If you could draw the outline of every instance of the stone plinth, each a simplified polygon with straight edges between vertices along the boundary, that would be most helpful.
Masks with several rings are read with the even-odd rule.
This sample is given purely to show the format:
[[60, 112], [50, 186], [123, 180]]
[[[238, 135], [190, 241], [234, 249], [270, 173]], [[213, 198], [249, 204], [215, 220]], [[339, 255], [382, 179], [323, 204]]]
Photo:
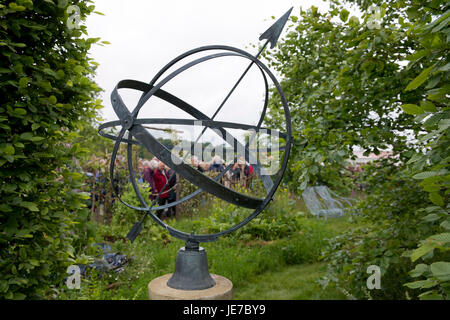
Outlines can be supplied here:
[[216, 285], [210, 288], [202, 290], [180, 290], [169, 287], [166, 283], [173, 274], [166, 274], [151, 281], [148, 286], [149, 298], [151, 300], [231, 300], [233, 295], [233, 283], [228, 279], [219, 275], [211, 274], [216, 283]]

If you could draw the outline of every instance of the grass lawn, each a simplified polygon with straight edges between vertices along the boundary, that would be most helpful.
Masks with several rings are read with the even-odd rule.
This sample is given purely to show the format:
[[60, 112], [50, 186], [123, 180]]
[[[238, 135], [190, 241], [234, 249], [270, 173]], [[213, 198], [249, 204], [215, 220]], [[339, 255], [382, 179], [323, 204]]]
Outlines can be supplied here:
[[267, 272], [252, 278], [246, 283], [234, 290], [234, 299], [255, 300], [259, 299], [264, 300], [339, 300], [346, 299], [345, 295], [335, 289], [333, 290], [325, 290], [315, 281], [324, 275], [324, 269], [325, 265], [322, 263], [316, 263], [312, 264], [296, 265], [284, 267], [280, 270], [275, 272]]

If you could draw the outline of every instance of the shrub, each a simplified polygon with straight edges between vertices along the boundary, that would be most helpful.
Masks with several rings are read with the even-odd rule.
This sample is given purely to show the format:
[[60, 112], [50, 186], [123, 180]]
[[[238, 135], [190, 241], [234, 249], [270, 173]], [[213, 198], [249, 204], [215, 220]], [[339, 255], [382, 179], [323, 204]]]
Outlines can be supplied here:
[[[416, 209], [427, 205], [427, 198], [412, 179], [397, 171], [397, 168], [390, 167], [377, 168], [373, 171], [369, 170], [372, 174], [367, 186], [373, 192], [357, 206], [362, 216], [354, 218], [361, 224], [360, 228], [346, 233], [330, 240], [327, 252], [328, 270], [324, 282], [329, 284], [333, 283], [353, 296], [358, 299], [407, 299], [406, 291], [403, 285], [409, 278], [408, 272], [411, 268], [412, 264], [406, 254], [415, 247], [418, 240], [430, 230], [420, 223], [420, 217], [416, 213]], [[381, 270], [381, 289], [369, 291], [366, 286], [366, 281], [368, 277], [367, 268], [371, 265], [378, 265]], [[377, 188], [372, 188], [372, 183], [377, 184]], [[387, 180], [383, 178], [387, 176], [391, 178]]]

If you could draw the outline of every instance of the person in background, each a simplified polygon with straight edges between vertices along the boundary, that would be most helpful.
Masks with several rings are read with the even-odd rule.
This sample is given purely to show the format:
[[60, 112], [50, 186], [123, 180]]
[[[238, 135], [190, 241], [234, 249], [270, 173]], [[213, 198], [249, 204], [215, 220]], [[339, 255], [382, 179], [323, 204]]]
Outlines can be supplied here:
[[229, 176], [230, 180], [234, 183], [236, 183], [240, 180], [241, 176], [241, 170], [239, 164], [239, 162], [235, 162], [232, 167], [229, 171]]
[[254, 169], [251, 165], [251, 164], [247, 162], [248, 169], [247, 180], [247, 188], [248, 186], [251, 190], [253, 187]]
[[[175, 201], [176, 201], [176, 192], [175, 188], [177, 180], [176, 174], [174, 174], [174, 171], [167, 166], [165, 166], [166, 177], [169, 179], [169, 183], [166, 189], [168, 189], [168, 194], [167, 203], [169, 204]], [[171, 206], [173, 207], [168, 208], [167, 215], [167, 217], [175, 217], [175, 206]]]
[[202, 172], [209, 171], [210, 164], [206, 162], [202, 161], [199, 163], [199, 167], [204, 171]]
[[203, 173], [205, 171], [204, 168], [201, 167], [198, 160], [197, 156], [192, 156], [191, 159], [191, 163], [194, 168], [195, 168], [199, 171]]
[[[232, 184], [231, 184], [233, 176], [233, 172], [234, 166], [233, 166], [225, 173], [223, 182], [225, 187], [230, 188], [232, 187]], [[227, 165], [227, 167], [232, 163], [231, 161], [225, 165]]]
[[151, 161], [144, 161], [143, 165], [144, 167], [143, 181], [149, 184], [150, 187], [149, 192], [149, 199], [154, 200], [156, 196], [157, 192], [155, 195], [154, 172], [157, 167], [158, 167], [158, 163], [155, 159]]
[[[154, 180], [155, 192], [155, 196], [159, 195], [158, 204], [160, 206], [164, 205], [167, 203], [169, 194], [168, 189], [169, 191], [169, 185], [167, 184], [168, 180], [165, 168], [165, 164], [163, 162], [159, 162], [157, 169], [154, 170]], [[164, 211], [166, 210], [157, 210], [156, 214], [161, 220], [164, 216]]]
[[250, 168], [243, 157], [240, 157], [238, 161], [240, 169], [243, 174], [241, 174], [241, 185], [246, 188], [247, 186], [247, 181], [250, 175]]
[[216, 155], [213, 158], [212, 163], [210, 166], [209, 171], [219, 172], [219, 173], [223, 171], [224, 170], [223, 161], [220, 156]]
[[139, 160], [138, 162], [137, 173], [137, 177], [136, 177], [139, 184], [141, 184], [145, 181], [143, 179], [144, 173], [144, 165], [142, 160]]
[[246, 163], [246, 162], [243, 157], [240, 157], [230, 170], [231, 180], [234, 184], [235, 183], [241, 182], [239, 183], [244, 187], [246, 187], [247, 178], [249, 177], [250, 173], [250, 168]]

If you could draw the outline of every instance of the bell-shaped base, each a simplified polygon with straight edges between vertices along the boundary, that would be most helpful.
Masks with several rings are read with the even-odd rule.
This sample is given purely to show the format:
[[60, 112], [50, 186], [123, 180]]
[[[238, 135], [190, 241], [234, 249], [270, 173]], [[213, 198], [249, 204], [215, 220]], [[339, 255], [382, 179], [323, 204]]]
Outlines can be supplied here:
[[194, 250], [183, 247], [178, 252], [176, 261], [175, 270], [171, 278], [167, 281], [167, 285], [172, 288], [182, 290], [201, 290], [213, 287], [216, 283], [209, 273], [206, 252], [201, 246]]

